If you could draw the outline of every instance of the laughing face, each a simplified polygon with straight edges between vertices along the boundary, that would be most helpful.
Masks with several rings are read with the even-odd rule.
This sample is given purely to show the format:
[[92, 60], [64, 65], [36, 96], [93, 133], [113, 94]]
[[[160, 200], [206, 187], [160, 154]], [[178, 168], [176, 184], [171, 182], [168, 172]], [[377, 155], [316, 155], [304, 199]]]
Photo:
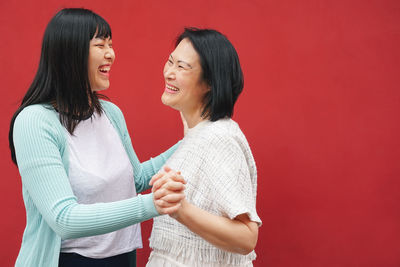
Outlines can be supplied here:
[[203, 108], [203, 98], [209, 87], [202, 78], [202, 70], [199, 56], [188, 39], [183, 39], [169, 57], [164, 68], [165, 88], [162, 97], [162, 101], [164, 104], [182, 112], [182, 113], [190, 116], [201, 112]]
[[90, 85], [92, 91], [97, 91], [104, 90], [108, 88], [110, 84], [109, 79], [111, 66], [113, 63], [115, 58], [115, 54], [112, 45], [112, 40], [109, 38], [100, 38], [94, 37], [90, 42], [89, 50], [88, 69]]

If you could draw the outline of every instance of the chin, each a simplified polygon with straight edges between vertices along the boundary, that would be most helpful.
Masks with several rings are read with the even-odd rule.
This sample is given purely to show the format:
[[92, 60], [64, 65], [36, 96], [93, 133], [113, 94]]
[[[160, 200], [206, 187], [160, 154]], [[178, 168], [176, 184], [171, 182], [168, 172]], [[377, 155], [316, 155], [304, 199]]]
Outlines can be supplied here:
[[167, 106], [171, 108], [179, 111], [179, 110], [176, 106], [175, 104], [170, 101], [168, 101], [168, 97], [166, 97], [163, 95], [162, 94], [161, 101], [162, 103]]
[[94, 92], [96, 92], [106, 90], [110, 87], [108, 86], [104, 86], [102, 87], [98, 87], [94, 89], [91, 90]]
[[161, 101], [164, 105], [169, 106], [170, 106], [168, 99], [168, 95], [167, 97], [164, 92], [161, 97]]

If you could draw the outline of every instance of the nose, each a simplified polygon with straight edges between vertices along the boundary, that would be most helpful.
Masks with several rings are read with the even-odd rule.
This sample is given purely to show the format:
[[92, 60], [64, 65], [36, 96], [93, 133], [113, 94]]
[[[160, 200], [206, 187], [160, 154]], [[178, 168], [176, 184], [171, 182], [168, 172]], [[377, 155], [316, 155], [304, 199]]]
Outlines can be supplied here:
[[175, 79], [175, 68], [172, 66], [168, 66], [168, 62], [167, 62], [164, 68], [164, 77], [166, 80], [170, 80]]
[[114, 61], [115, 57], [115, 53], [113, 49], [114, 48], [108, 48], [104, 55], [106, 59], [110, 59], [110, 60]]

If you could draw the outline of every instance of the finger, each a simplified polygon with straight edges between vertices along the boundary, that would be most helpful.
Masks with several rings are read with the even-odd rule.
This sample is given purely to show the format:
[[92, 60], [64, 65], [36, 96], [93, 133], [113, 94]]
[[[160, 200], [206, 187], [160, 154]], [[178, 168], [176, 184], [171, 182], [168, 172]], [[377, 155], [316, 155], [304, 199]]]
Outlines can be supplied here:
[[154, 203], [158, 208], [159, 209], [163, 209], [171, 207], [177, 205], [181, 203], [181, 201], [172, 202], [168, 202], [161, 199], [154, 201]]
[[171, 207], [165, 208], [162, 209], [162, 214], [172, 214], [178, 211], [181, 206], [181, 204], [178, 204]]
[[163, 184], [162, 188], [166, 189], [170, 191], [181, 191], [185, 189], [185, 185], [183, 183], [179, 182], [171, 181], [169, 181], [164, 184]]
[[167, 191], [166, 189], [162, 188], [160, 189], [159, 189], [153, 192], [153, 198], [156, 200], [160, 199], [166, 195], [167, 195], [166, 191]]
[[163, 178], [164, 173], [162, 172], [155, 174], [151, 179], [149, 183], [149, 185], [155, 184], [154, 183], [154, 182], [161, 178], [162, 176]]
[[185, 195], [182, 193], [172, 193], [174, 194], [169, 194], [161, 198], [160, 200], [163, 200], [165, 204], [166, 203], [170, 204], [175, 204], [185, 198]]
[[[183, 185], [184, 184], [172, 182], [176, 185], [172, 185], [169, 187], [163, 187], [153, 192], [153, 198], [156, 200], [161, 199], [169, 195], [180, 194], [184, 196], [184, 192], [185, 186]], [[172, 183], [171, 181], [170, 183]]]
[[173, 171], [169, 171], [168, 173], [162, 173], [161, 177], [157, 177], [159, 178], [153, 183], [153, 187], [155, 191], [156, 190], [169, 180], [170, 180], [171, 175], [173, 175]]
[[186, 184], [186, 182], [184, 178], [180, 173], [181, 172], [177, 172], [175, 175], [171, 175], [171, 179], [177, 182], [182, 182], [180, 183]]
[[156, 206], [160, 209], [162, 209], [166, 208], [171, 207], [177, 204], [178, 203], [170, 203], [161, 199], [157, 199], [159, 200], [155, 200], [154, 202]]
[[150, 179], [149, 185], [153, 185], [153, 184], [167, 173], [171, 171], [172, 169], [170, 167], [166, 166], [164, 166], [163, 171], [161, 171], [152, 177], [151, 181]]
[[153, 192], [153, 198], [156, 200], [163, 198], [163, 197], [168, 195], [171, 194], [182, 193], [182, 191], [174, 192], [176, 191], [171, 191], [165, 188], [161, 188], [157, 190], [158, 191]]
[[[157, 179], [158, 180], [153, 183], [153, 190], [151, 191], [154, 191], [161, 187], [161, 186], [169, 180], [173, 179], [171, 178], [177, 175], [175, 171], [171, 170], [167, 173], [164, 173], [161, 178]], [[182, 180], [183, 178], [183, 177], [181, 178], [177, 178], [178, 180]]]
[[181, 172], [176, 172], [173, 170], [171, 170], [171, 171], [165, 174], [164, 177], [166, 179], [175, 180], [173, 181], [184, 183], [182, 184], [186, 184], [186, 182], [184, 178], [181, 174]]
[[171, 179], [165, 175], [164, 176], [160, 178], [156, 181], [154, 182], [152, 190], [153, 192], [159, 189], [160, 188]]

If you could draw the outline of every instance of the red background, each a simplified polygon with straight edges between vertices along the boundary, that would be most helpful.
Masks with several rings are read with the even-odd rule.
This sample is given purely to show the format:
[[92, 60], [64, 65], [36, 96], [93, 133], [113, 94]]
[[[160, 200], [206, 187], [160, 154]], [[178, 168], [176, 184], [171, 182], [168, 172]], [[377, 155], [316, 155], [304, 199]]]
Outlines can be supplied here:
[[[400, 159], [400, 88], [400, 1], [379, 0], [367, 1], [356, 0], [318, 1], [225, 0], [189, 1], [185, 0], [151, 1], [70, 1], [30, 1], [2, 0], [0, 4], [0, 40], [2, 103], [0, 110], [1, 121], [0, 134], [0, 168], [2, 172], [0, 202], [2, 206], [0, 260], [2, 266], [12, 266], [17, 255], [25, 223], [25, 216], [21, 193], [21, 183], [17, 170], [10, 160], [7, 141], [9, 120], [30, 83], [37, 69], [43, 32], [50, 18], [62, 7], [87, 7], [105, 17], [112, 27], [116, 59], [111, 76], [111, 87], [105, 92], [124, 112], [136, 151], [140, 159], [144, 160], [164, 150], [181, 138], [182, 130], [178, 114], [159, 102], [163, 87], [162, 68], [167, 56], [173, 48], [173, 40], [185, 25], [216, 28], [228, 36], [238, 51], [245, 76], [245, 88], [237, 104], [234, 119], [239, 122], [251, 145], [258, 167], [258, 212], [263, 221], [256, 250], [258, 257], [253, 265], [278, 267], [295, 266], [400, 266], [400, 195], [399, 191]], [[144, 249], [139, 251], [138, 264], [143, 267], [149, 253], [147, 240], [151, 227], [151, 221], [143, 224]]]

